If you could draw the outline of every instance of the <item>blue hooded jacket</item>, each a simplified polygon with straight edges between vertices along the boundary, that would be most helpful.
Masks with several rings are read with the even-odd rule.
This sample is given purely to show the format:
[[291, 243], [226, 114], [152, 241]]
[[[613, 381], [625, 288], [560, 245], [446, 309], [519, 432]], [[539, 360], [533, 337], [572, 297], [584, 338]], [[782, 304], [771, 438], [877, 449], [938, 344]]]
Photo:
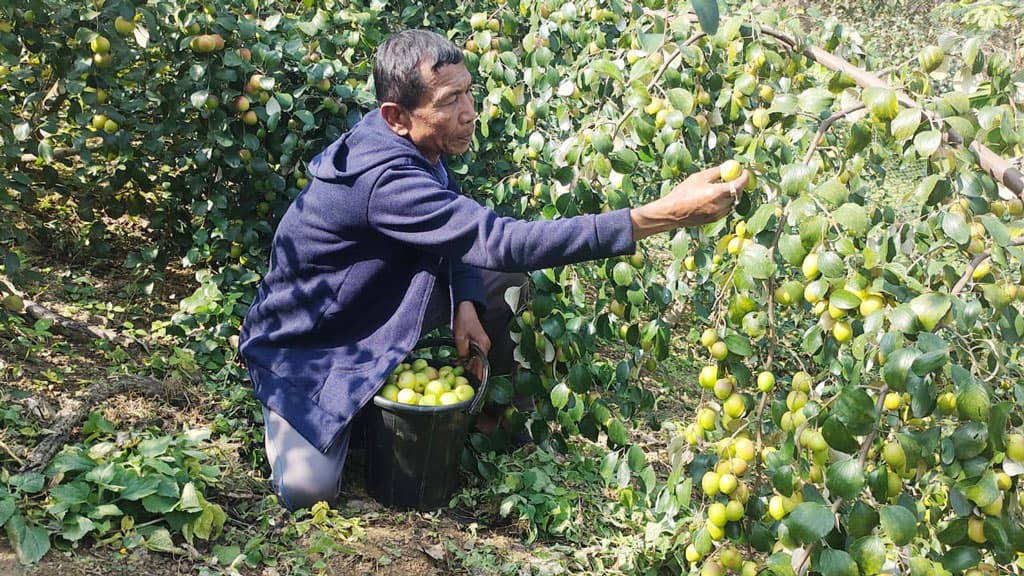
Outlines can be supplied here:
[[527, 271], [634, 252], [635, 248], [629, 209], [551, 221], [525, 221], [503, 217], [460, 194], [451, 174], [446, 172], [448, 187], [434, 167], [410, 141], [392, 132], [376, 110], [314, 158], [309, 167], [311, 182], [296, 198], [279, 224], [272, 243], [270, 265], [242, 326], [240, 349], [260, 402], [284, 418], [315, 447], [323, 452], [416, 344], [430, 295], [437, 281], [450, 281], [453, 302], [485, 302], [479, 269]]

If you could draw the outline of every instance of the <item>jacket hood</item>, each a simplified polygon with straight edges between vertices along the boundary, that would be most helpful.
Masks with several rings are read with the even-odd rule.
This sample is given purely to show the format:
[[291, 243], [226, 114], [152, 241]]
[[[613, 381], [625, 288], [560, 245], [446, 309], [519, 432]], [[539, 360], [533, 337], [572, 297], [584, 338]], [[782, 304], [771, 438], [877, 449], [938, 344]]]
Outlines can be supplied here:
[[386, 124], [381, 116], [379, 109], [374, 109], [360, 120], [355, 126], [312, 159], [308, 166], [308, 171], [313, 177], [327, 181], [350, 180], [398, 158], [412, 158], [429, 167], [429, 163], [412, 142], [394, 133]]

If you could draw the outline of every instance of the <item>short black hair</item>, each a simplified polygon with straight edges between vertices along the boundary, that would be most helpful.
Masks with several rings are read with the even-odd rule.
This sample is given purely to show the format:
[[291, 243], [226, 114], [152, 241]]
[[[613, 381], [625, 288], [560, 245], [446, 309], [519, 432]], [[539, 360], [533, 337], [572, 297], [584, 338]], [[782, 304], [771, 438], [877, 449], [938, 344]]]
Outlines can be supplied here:
[[448, 39], [434, 32], [414, 29], [401, 31], [390, 36], [377, 48], [373, 72], [375, 91], [378, 104], [386, 102], [394, 102], [409, 110], [416, 108], [425, 89], [425, 84], [419, 70], [420, 63], [427, 61], [435, 71], [443, 65], [460, 63], [464, 60], [462, 51]]

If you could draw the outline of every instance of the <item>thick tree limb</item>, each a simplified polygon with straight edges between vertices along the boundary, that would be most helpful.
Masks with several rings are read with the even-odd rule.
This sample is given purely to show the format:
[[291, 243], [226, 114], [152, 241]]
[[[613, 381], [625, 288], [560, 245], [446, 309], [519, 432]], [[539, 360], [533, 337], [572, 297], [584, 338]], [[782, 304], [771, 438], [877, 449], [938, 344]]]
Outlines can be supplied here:
[[53, 424], [50, 428], [51, 434], [34, 447], [26, 457], [21, 467], [22, 471], [39, 471], [46, 467], [56, 454], [68, 441], [74, 428], [80, 424], [94, 407], [113, 396], [135, 392], [146, 396], [164, 398], [167, 394], [167, 389], [163, 382], [147, 376], [117, 376], [111, 379], [91, 386], [75, 398], [68, 401], [58, 413]]
[[[778, 40], [794, 51], [798, 51], [829, 69], [848, 73], [862, 88], [875, 87], [893, 89], [888, 83], [877, 76], [833, 54], [815, 46], [801, 46], [795, 39], [780, 31], [762, 27], [761, 32]], [[972, 141], [969, 147], [975, 155], [978, 165], [1019, 197], [1024, 197], [1024, 176], [1006, 160], [978, 141]], [[942, 125], [941, 121], [931, 113], [922, 109], [914, 99], [902, 91], [896, 90], [898, 102], [904, 107], [920, 109], [937, 125]], [[963, 142], [963, 138], [954, 130], [948, 126], [943, 128], [951, 142]]]
[[24, 308], [22, 313], [35, 320], [47, 320], [52, 321], [54, 331], [70, 339], [82, 342], [88, 342], [94, 339], [106, 340], [128, 349], [136, 346], [145, 349], [144, 345], [138, 340], [121, 335], [101, 327], [94, 326], [57, 313], [27, 298], [23, 293], [16, 289], [6, 277], [0, 275], [0, 287], [6, 293], [17, 295], [24, 301]]

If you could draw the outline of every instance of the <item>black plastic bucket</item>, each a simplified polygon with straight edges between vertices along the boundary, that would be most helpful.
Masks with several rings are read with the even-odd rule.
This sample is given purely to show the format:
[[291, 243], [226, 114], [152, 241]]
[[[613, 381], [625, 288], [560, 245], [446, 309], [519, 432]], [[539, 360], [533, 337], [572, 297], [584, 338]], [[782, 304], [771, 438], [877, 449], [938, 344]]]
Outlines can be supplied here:
[[[459, 466], [468, 432], [485, 399], [489, 368], [486, 356], [474, 345], [471, 352], [484, 364], [483, 379], [478, 383], [470, 373], [465, 374], [477, 391], [473, 398], [456, 404], [437, 406], [421, 406], [398, 403], [376, 395], [365, 412], [367, 431], [366, 489], [370, 496], [387, 506], [400, 509], [433, 510], [446, 505], [459, 487]], [[455, 345], [451, 340], [437, 339], [422, 342], [416, 349]], [[438, 367], [442, 362], [428, 359], [428, 363]]]

